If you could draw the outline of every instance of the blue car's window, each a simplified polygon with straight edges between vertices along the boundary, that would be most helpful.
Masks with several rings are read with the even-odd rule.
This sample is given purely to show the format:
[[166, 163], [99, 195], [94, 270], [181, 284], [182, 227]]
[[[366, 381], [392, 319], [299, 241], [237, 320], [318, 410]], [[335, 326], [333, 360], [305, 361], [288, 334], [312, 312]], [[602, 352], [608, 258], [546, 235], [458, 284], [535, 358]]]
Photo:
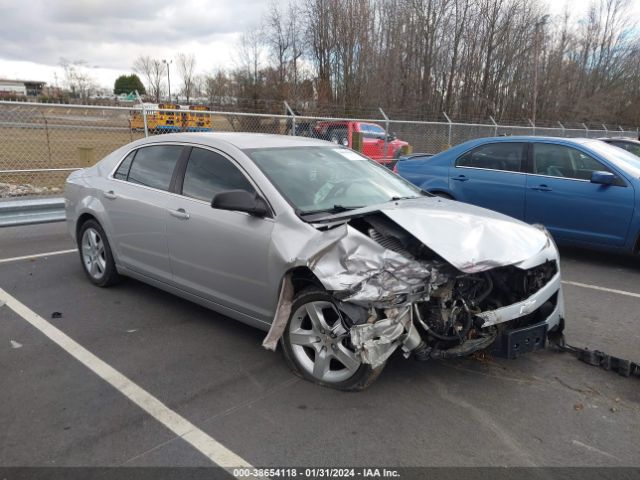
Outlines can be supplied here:
[[562, 145], [539, 143], [534, 143], [533, 149], [534, 171], [535, 174], [584, 180], [590, 180], [592, 172], [597, 171], [610, 171], [610, 169], [592, 157], [576, 149]]
[[610, 144], [624, 149], [637, 156], [640, 156], [640, 144], [630, 143], [632, 142], [618, 141], [611, 141]]
[[182, 151], [183, 147], [175, 145], [164, 145], [160, 146], [152, 146], [140, 148], [137, 152], [129, 170], [127, 181], [138, 184], [162, 190], [169, 190], [170, 184], [174, 169]]
[[619, 168], [636, 177], [636, 178], [640, 177], [640, 157], [621, 149], [597, 140], [593, 140], [587, 144], [588, 147]]
[[526, 145], [525, 143], [509, 142], [498, 142], [484, 145], [477, 147], [461, 156], [456, 162], [456, 166], [461, 167], [479, 168], [486, 169], [516, 172], [520, 172], [522, 168], [522, 164]]
[[199, 148], [194, 148], [191, 153], [184, 176], [182, 191], [183, 195], [210, 202], [217, 193], [226, 190], [244, 190], [252, 193], [256, 191], [239, 169], [228, 160], [217, 153]]

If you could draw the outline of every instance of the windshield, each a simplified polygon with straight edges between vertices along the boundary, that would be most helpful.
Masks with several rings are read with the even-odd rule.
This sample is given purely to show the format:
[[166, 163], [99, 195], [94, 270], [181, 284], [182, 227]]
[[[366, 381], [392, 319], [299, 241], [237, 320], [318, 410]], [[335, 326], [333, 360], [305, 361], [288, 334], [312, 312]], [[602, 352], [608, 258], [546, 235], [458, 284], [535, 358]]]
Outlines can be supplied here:
[[420, 190], [385, 168], [351, 150], [345, 148], [305, 146], [304, 147], [253, 149], [246, 152], [284, 196], [301, 214], [326, 211], [339, 211], [373, 205], [395, 199], [419, 197], [423, 195]]
[[601, 141], [588, 142], [588, 146], [596, 152], [615, 164], [615, 165], [636, 177], [640, 177], [640, 157], [637, 156], [621, 148], [613, 146]]

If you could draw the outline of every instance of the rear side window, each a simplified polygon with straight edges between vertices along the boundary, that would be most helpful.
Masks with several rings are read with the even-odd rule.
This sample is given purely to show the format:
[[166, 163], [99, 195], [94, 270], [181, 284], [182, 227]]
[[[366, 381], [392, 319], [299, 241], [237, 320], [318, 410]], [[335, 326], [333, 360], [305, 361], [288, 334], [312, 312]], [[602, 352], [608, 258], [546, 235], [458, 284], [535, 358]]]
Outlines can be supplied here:
[[121, 180], [127, 180], [128, 175], [132, 161], [135, 155], [136, 151], [130, 152], [122, 162], [114, 174], [114, 178]]
[[480, 146], [460, 156], [456, 162], [456, 167], [467, 167], [516, 172], [521, 172], [526, 143], [499, 142]]
[[254, 189], [242, 172], [230, 161], [221, 155], [211, 151], [199, 148], [193, 148], [185, 172], [182, 190], [183, 195], [210, 202], [217, 193], [227, 190], [243, 190], [253, 193]]
[[183, 147], [175, 145], [163, 145], [161, 146], [151, 146], [138, 149], [131, 164], [127, 178], [129, 182], [162, 190], [169, 190], [169, 188], [174, 169], [182, 152]]
[[534, 173], [548, 176], [568, 178], [584, 180], [590, 180], [592, 172], [597, 171], [603, 171], [610, 172], [610, 169], [592, 157], [576, 149], [562, 145], [535, 143], [533, 147]]

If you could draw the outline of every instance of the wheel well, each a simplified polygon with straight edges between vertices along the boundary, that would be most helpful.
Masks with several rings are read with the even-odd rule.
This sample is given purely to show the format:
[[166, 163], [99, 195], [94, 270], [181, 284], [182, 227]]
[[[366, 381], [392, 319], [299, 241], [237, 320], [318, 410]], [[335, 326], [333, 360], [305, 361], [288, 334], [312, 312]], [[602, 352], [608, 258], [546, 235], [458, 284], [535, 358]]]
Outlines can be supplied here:
[[96, 217], [91, 214], [87, 213], [82, 213], [84, 214], [81, 214], [76, 223], [76, 238], [77, 238], [81, 228], [84, 223], [89, 220], [94, 220], [99, 223]]
[[304, 267], [300, 266], [302, 267], [297, 267], [289, 271], [288, 273], [291, 277], [292, 282], [294, 289], [294, 295], [302, 290], [307, 287], [315, 285], [323, 288], [322, 284], [319, 280], [308, 267]]

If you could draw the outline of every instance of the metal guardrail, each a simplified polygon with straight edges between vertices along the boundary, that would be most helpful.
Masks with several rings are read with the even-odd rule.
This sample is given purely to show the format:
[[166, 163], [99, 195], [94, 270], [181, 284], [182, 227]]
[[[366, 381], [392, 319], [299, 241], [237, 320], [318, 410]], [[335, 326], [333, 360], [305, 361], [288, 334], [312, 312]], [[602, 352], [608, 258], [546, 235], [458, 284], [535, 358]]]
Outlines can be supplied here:
[[63, 221], [65, 220], [65, 203], [64, 198], [31, 198], [18, 200], [0, 201], [0, 227], [22, 226]]

